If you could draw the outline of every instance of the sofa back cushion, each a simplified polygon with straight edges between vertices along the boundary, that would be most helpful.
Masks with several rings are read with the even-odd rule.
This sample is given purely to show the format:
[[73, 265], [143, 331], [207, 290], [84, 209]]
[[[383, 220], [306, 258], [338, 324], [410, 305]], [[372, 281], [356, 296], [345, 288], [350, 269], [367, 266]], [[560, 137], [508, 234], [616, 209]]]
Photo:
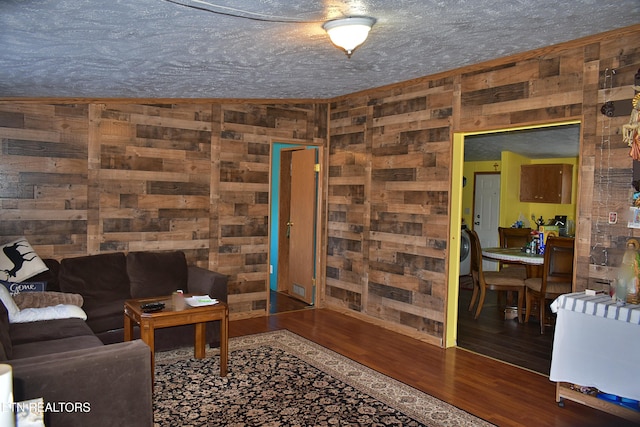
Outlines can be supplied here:
[[62, 292], [76, 293], [81, 295], [86, 303], [124, 299], [131, 298], [129, 279], [127, 273], [125, 253], [119, 252], [63, 259], [60, 264], [59, 283]]
[[48, 291], [60, 291], [58, 279], [60, 267], [60, 263], [56, 259], [46, 258], [42, 260], [48, 268], [48, 270], [37, 275], [29, 279], [28, 282], [47, 282], [46, 289]]
[[172, 252], [129, 252], [127, 255], [127, 269], [131, 285], [131, 294], [133, 298], [140, 298], [170, 295], [173, 291], [180, 290], [186, 290], [187, 286], [188, 272], [188, 268], [185, 255], [182, 251], [174, 251]]

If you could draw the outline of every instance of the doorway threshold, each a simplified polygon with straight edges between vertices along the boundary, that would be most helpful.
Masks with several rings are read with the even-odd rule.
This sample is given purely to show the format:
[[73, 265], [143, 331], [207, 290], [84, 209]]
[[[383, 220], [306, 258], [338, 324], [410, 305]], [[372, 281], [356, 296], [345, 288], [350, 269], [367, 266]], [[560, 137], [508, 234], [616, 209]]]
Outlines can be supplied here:
[[269, 314], [274, 314], [286, 312], [302, 310], [311, 308], [315, 307], [306, 303], [298, 299], [291, 296], [284, 292], [280, 292], [271, 290], [270, 293], [270, 301]]

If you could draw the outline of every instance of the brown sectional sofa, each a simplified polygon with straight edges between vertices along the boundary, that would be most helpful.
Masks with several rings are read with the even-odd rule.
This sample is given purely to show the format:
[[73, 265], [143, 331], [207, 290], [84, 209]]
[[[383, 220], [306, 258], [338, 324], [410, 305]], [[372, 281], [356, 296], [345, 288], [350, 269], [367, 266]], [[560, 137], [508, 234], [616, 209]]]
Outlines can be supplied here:
[[7, 309], [0, 302], [0, 354], [2, 362], [12, 366], [14, 401], [18, 402], [41, 397], [52, 409], [45, 412], [45, 425], [49, 427], [102, 426], [120, 425], [125, 426], [152, 426], [153, 420], [150, 350], [147, 345], [140, 340], [109, 345], [104, 345], [93, 333], [84, 320], [78, 318], [47, 320], [25, 323], [9, 323]]
[[[87, 323], [94, 333], [106, 344], [124, 341], [124, 322], [123, 311], [124, 301], [128, 299], [170, 295], [174, 291], [178, 290], [197, 295], [208, 295], [223, 302], [227, 302], [227, 276], [195, 266], [188, 266], [184, 253], [180, 251], [170, 252], [148, 252], [110, 253], [63, 259], [57, 267], [52, 260], [44, 260], [50, 268], [49, 273], [54, 273], [58, 269], [57, 282], [49, 277], [47, 290], [59, 291], [80, 294], [84, 300], [83, 308], [87, 315]], [[192, 345], [194, 341], [194, 329], [192, 325], [188, 325], [157, 330], [155, 340], [156, 350], [160, 351]], [[214, 347], [219, 345], [219, 322], [212, 322], [206, 328], [207, 342]], [[136, 327], [133, 335], [139, 338], [139, 331]]]
[[[48, 282], [47, 291], [71, 292], [83, 296], [83, 309], [87, 315], [86, 321], [78, 318], [48, 320], [25, 323], [9, 323], [7, 309], [0, 302], [0, 363], [12, 364], [14, 380], [14, 401], [22, 401], [41, 397], [50, 404], [87, 403], [90, 411], [45, 411], [45, 424], [49, 427], [66, 426], [152, 426], [153, 420], [150, 350], [140, 339], [122, 343], [124, 321], [123, 310], [124, 300], [131, 298], [167, 295], [178, 289], [195, 294], [210, 296], [227, 302], [227, 276], [194, 266], [187, 266], [183, 252], [149, 252], [111, 253], [64, 259], [60, 262], [50, 259], [44, 260], [50, 270], [29, 280]], [[155, 341], [157, 350], [193, 345], [194, 329], [191, 325], [157, 330]], [[218, 346], [219, 328], [217, 321], [207, 326], [207, 343]]]

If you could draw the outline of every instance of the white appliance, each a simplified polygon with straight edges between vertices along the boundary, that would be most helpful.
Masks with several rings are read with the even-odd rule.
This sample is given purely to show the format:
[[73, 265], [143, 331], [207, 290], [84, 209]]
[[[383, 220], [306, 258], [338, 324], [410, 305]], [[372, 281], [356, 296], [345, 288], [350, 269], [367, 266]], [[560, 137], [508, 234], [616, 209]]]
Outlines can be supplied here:
[[465, 227], [461, 232], [461, 236], [460, 243], [461, 241], [460, 256], [460, 276], [469, 275], [470, 273], [470, 267], [471, 249], [469, 236]]

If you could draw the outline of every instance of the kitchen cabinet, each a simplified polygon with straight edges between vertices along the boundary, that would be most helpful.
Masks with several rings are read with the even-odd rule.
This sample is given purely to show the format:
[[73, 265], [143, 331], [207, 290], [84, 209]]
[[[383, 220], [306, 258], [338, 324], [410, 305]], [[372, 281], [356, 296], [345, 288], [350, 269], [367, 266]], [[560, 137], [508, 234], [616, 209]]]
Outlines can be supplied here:
[[573, 165], [569, 164], [531, 164], [531, 165], [521, 165], [520, 198], [521, 202], [545, 203], [566, 204], [571, 203], [572, 191], [572, 175]]

